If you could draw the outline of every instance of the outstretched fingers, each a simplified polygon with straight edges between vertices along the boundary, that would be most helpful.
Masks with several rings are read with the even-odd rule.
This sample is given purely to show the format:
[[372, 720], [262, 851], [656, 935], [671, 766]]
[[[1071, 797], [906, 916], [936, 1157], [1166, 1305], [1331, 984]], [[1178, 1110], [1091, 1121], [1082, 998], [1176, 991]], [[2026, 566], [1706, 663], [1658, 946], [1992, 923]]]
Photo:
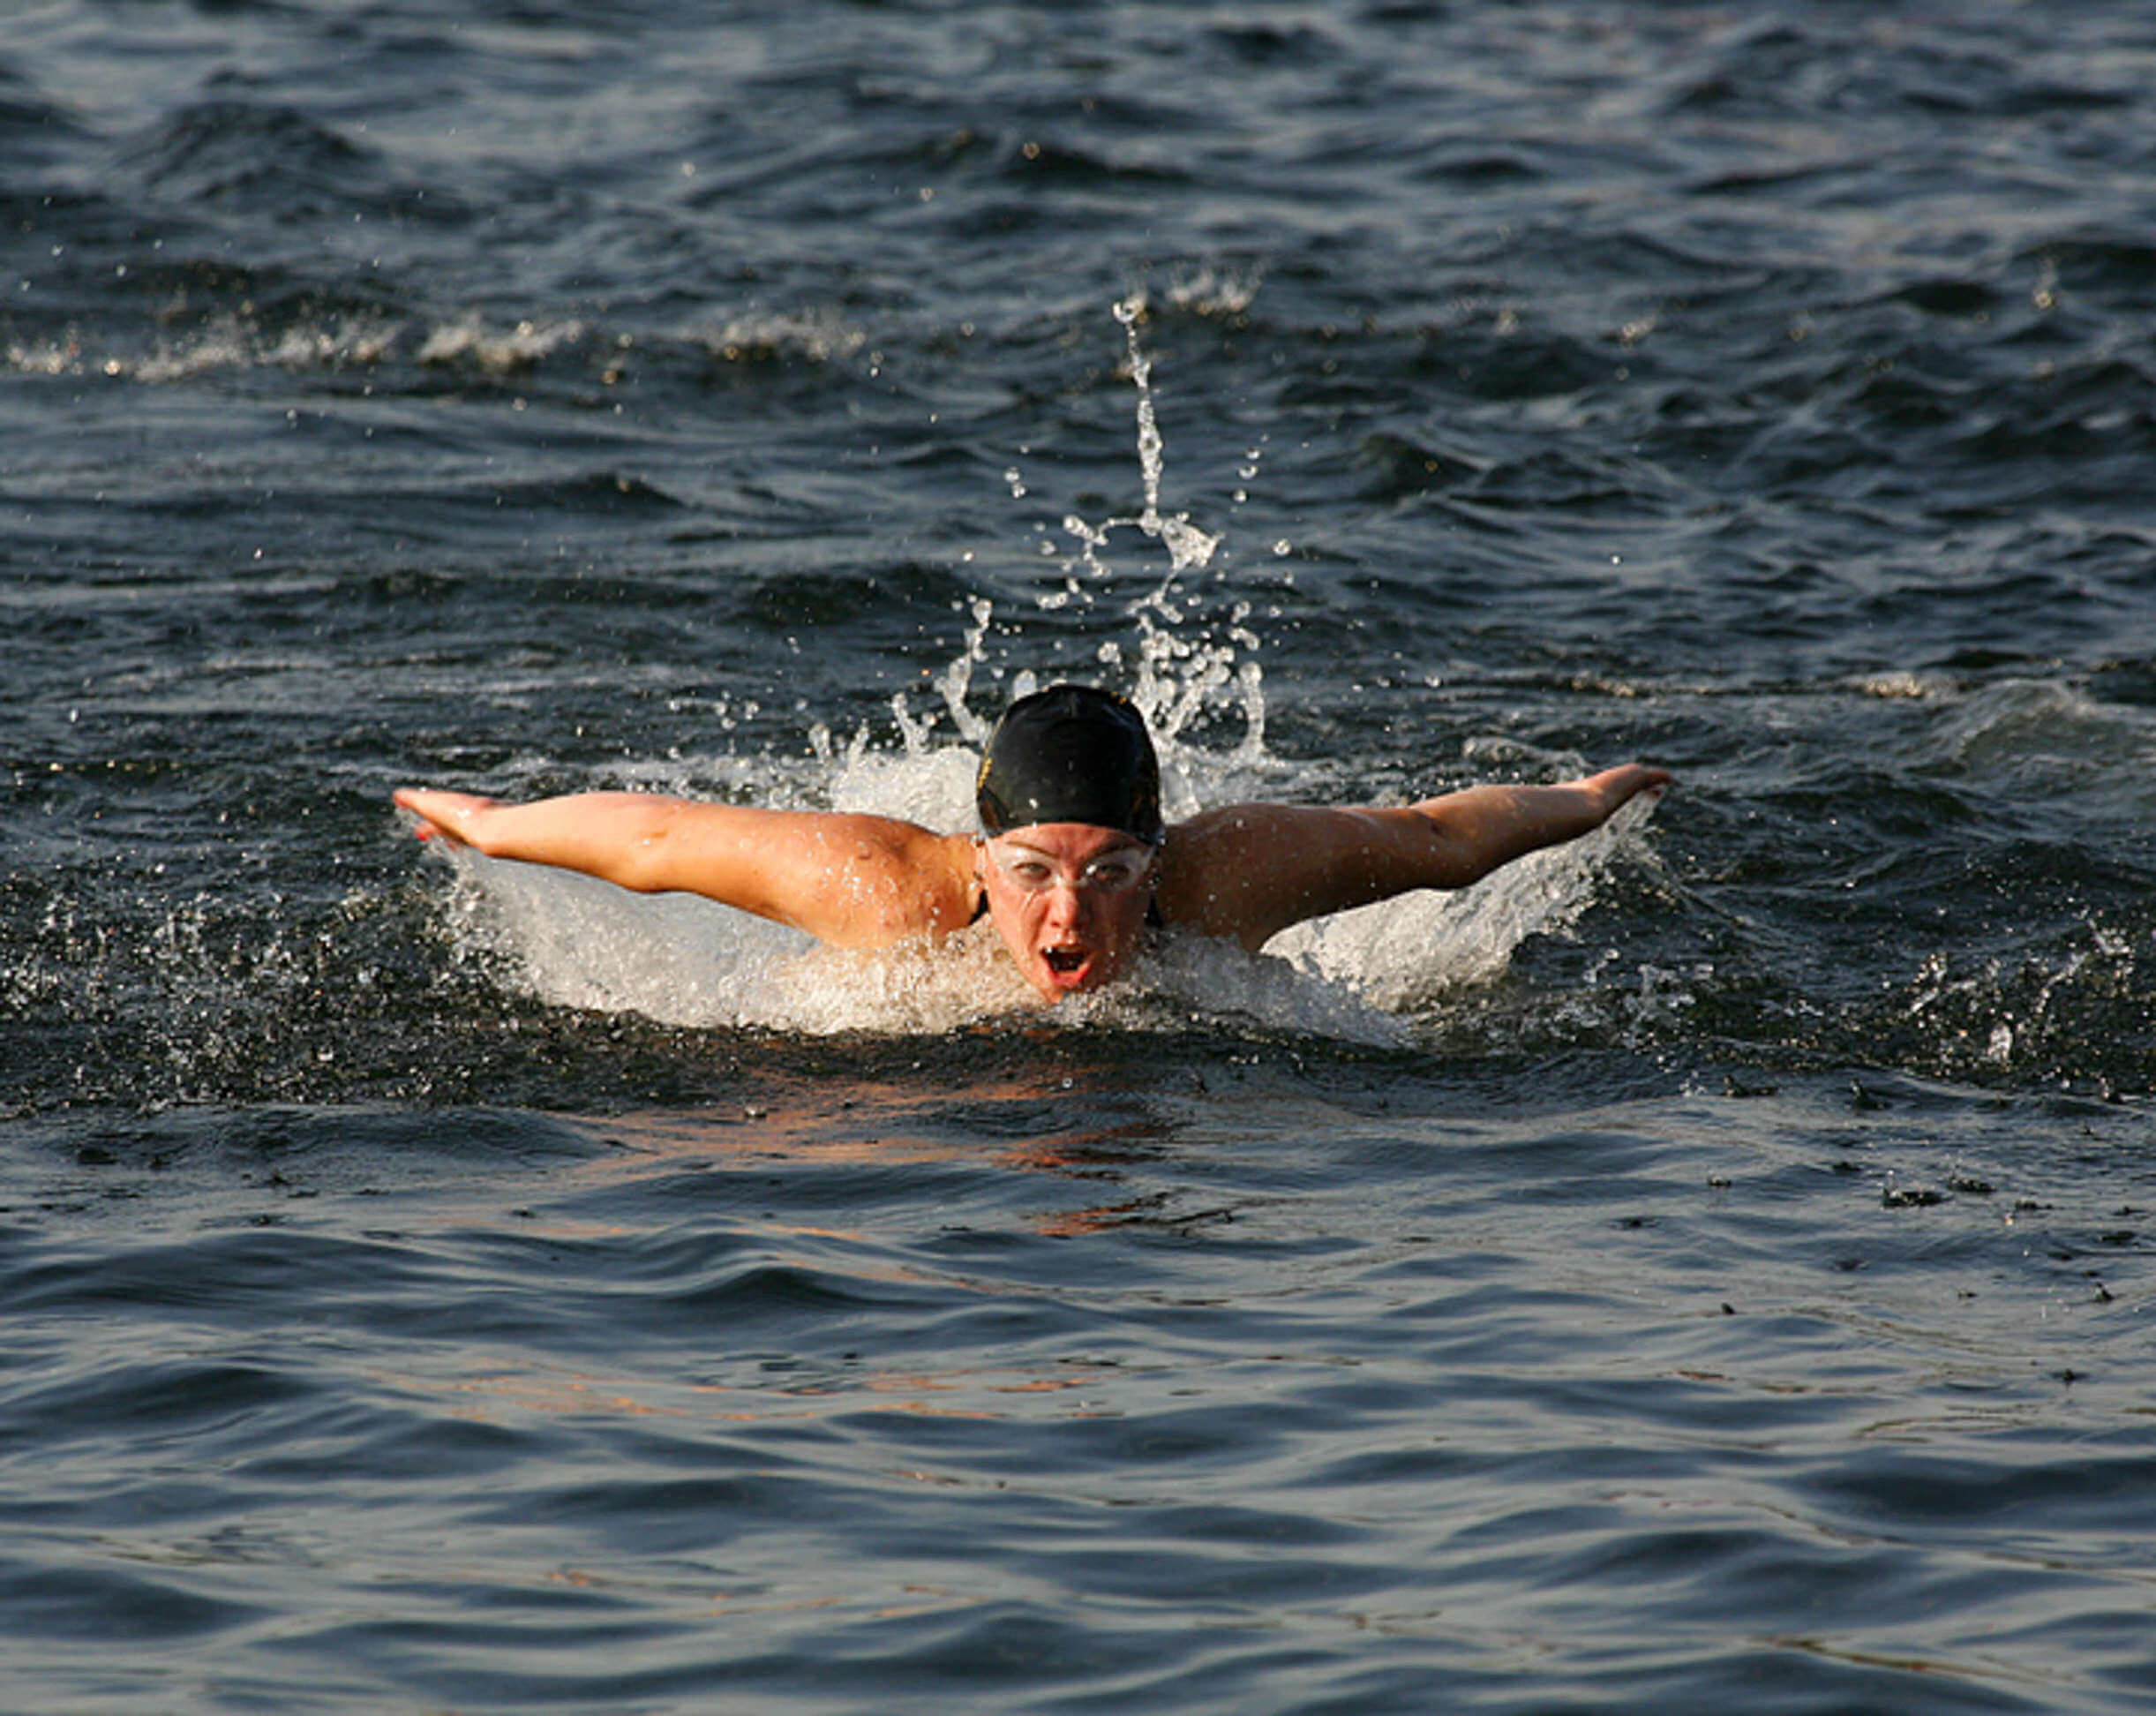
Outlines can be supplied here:
[[1619, 765], [1589, 777], [1584, 784], [1600, 794], [1605, 817], [1641, 794], [1658, 794], [1674, 782], [1672, 774], [1665, 769], [1634, 763]]
[[392, 796], [394, 803], [417, 819], [413, 833], [422, 840], [440, 838], [464, 844], [471, 844], [470, 824], [474, 815], [492, 806], [496, 801], [478, 795], [443, 790], [405, 787], [396, 790]]

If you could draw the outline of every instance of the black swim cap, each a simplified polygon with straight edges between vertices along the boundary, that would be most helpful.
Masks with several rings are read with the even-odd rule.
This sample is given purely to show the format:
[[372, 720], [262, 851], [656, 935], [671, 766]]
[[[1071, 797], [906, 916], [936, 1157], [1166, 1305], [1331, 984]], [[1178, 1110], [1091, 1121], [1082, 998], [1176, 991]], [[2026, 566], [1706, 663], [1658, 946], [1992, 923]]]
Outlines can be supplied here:
[[1157, 758], [1144, 719], [1127, 699], [1090, 687], [1060, 683], [1018, 700], [1009, 706], [989, 739], [977, 779], [977, 805], [982, 827], [992, 836], [1040, 823], [1077, 823], [1120, 830], [1155, 847], [1164, 839]]

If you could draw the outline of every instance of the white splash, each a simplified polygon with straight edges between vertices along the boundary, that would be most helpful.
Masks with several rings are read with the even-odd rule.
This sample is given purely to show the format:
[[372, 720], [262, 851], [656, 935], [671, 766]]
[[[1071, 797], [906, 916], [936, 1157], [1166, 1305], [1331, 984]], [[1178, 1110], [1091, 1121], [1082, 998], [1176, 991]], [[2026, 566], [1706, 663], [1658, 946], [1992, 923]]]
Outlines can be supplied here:
[[[501, 959], [522, 985], [546, 1002], [698, 1027], [750, 1026], [807, 1033], [941, 1033], [992, 1017], [1040, 1016], [1041, 1008], [985, 922], [935, 947], [920, 943], [876, 953], [824, 950], [800, 934], [697, 898], [642, 898], [590, 879], [455, 853], [459, 945]], [[1595, 836], [1516, 862], [1469, 891], [1415, 893], [1288, 930], [1259, 956], [1191, 935], [1161, 937], [1117, 990], [1062, 1003], [1058, 1024], [1180, 1029], [1202, 1020], [1386, 1045], [1407, 1038], [1411, 1019], [1454, 990], [1499, 972], [1529, 935], [1565, 930], [1593, 899], [1598, 874], [1649, 811], [1637, 801]], [[1121, 633], [1099, 645], [1100, 678], [1127, 691], [1147, 719], [1161, 758], [1164, 808], [1172, 822], [1218, 805], [1257, 799], [1319, 801], [1337, 764], [1276, 758], [1266, 748], [1261, 646], [1243, 602], [1210, 624], [1178, 581], [1210, 562], [1222, 539], [1161, 509], [1163, 455], [1135, 300], [1115, 306], [1130, 343], [1145, 508], [1136, 517], [1065, 521], [1086, 578], [1105, 587], [1109, 534], [1130, 527], [1168, 551], [1167, 575], [1123, 610]], [[1015, 653], [1026, 646], [1022, 622], [998, 624], [993, 603], [978, 596], [966, 606], [962, 644], [919, 710], [902, 693], [891, 701], [897, 742], [862, 728], [844, 740], [816, 726], [805, 761], [769, 757], [724, 772], [723, 789], [753, 802], [883, 814], [948, 832], [973, 828], [975, 770], [996, 708], [1036, 688], [1031, 669], [990, 660], [990, 647]], [[676, 791], [693, 766], [676, 761], [632, 771], [639, 786]], [[994, 710], [974, 709], [975, 681], [991, 666], [998, 681]]]
[[1419, 1012], [1451, 991], [1489, 979], [1505, 968], [1515, 950], [1531, 935], [1563, 933], [1593, 903], [1597, 883], [1613, 855], [1637, 838], [1637, 830], [1652, 812], [1651, 800], [1633, 800], [1602, 828], [1578, 840], [1515, 861], [1473, 887], [1455, 892], [1424, 891], [1294, 927], [1272, 940], [1266, 951], [1350, 990], [1387, 1012]]
[[1114, 523], [1131, 523], [1167, 546], [1171, 559], [1170, 575], [1208, 565], [1221, 539], [1191, 526], [1187, 512], [1164, 517], [1159, 508], [1164, 463], [1164, 443], [1159, 431], [1152, 387], [1152, 365], [1137, 335], [1143, 308], [1135, 299], [1126, 299], [1115, 305], [1115, 314], [1126, 331], [1132, 379], [1137, 390], [1138, 448], [1145, 500], [1144, 509], [1135, 521], [1110, 521]]
[[[986, 922], [936, 947], [920, 942], [879, 952], [823, 949], [800, 933], [690, 895], [641, 896], [579, 876], [456, 852], [455, 930], [462, 949], [500, 960], [517, 985], [549, 1004], [600, 1012], [631, 1012], [680, 1027], [757, 1027], [803, 1033], [939, 1034], [991, 1018], [1040, 1017], [1040, 1007]], [[1162, 936], [1118, 990], [1061, 1005], [1059, 1024], [1147, 1029], [1246, 1023], [1266, 1029], [1386, 1046], [1410, 1039], [1412, 1020], [1457, 990], [1497, 974], [1529, 935], [1564, 932], [1595, 898], [1597, 878], [1649, 812], [1638, 800], [1601, 831], [1569, 846], [1529, 856], [1468, 891], [1416, 893], [1288, 930], [1255, 957], [1229, 944], [1187, 935]], [[916, 738], [897, 749], [823, 748], [785, 797], [898, 817], [948, 831], [971, 827], [974, 749]], [[1182, 781], [1197, 808], [1226, 801], [1204, 787], [1237, 774], [1232, 757], [1181, 748]]]

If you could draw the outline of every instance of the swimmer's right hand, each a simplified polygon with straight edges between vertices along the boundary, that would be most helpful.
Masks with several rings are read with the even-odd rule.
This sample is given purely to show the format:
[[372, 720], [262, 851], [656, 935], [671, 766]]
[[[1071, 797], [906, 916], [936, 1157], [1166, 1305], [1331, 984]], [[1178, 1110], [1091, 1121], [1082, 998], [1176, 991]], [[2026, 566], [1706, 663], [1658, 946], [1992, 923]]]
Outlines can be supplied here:
[[407, 787], [397, 790], [393, 796], [395, 803], [418, 819], [414, 832], [422, 841], [439, 837], [458, 844], [477, 845], [471, 824], [479, 814], [494, 808], [499, 802], [492, 798], [458, 792]]

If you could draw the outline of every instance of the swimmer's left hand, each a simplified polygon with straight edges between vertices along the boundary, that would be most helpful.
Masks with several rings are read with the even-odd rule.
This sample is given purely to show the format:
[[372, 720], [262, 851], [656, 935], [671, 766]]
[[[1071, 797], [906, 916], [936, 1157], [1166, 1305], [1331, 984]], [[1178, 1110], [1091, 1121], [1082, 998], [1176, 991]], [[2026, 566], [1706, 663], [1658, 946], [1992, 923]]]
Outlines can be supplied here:
[[1602, 815], [1605, 817], [1637, 795], [1646, 794], [1657, 799], [1673, 783], [1674, 776], [1667, 770], [1638, 764], [1627, 764], [1601, 771], [1579, 784], [1599, 796]]
[[475, 818], [498, 803], [497, 800], [475, 794], [432, 789], [400, 788], [393, 794], [394, 802], [418, 819], [413, 833], [422, 841], [439, 838], [459, 845], [477, 845], [471, 829]]

